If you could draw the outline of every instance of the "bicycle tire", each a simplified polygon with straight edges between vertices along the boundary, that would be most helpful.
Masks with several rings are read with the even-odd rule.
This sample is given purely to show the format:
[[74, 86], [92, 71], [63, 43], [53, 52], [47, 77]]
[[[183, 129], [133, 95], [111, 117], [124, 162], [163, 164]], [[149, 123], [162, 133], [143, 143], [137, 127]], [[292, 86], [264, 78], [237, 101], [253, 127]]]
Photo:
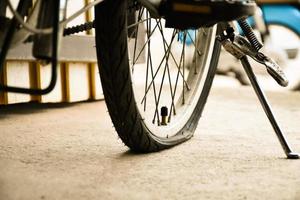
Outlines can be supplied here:
[[[128, 8], [127, 1], [121, 0], [108, 0], [95, 7], [96, 44], [98, 63], [103, 91], [107, 107], [114, 126], [119, 136], [126, 145], [132, 150], [136, 152], [153, 152], [172, 147], [185, 141], [191, 138], [196, 128], [208, 96], [213, 80], [217, 65], [220, 52], [220, 43], [215, 41], [214, 35], [211, 37], [213, 41], [209, 41], [210, 47], [210, 56], [205, 64], [208, 68], [206, 73], [202, 80], [203, 86], [196, 100], [195, 108], [186, 117], [184, 123], [177, 127], [176, 132], [173, 132], [163, 137], [157, 135], [148, 125], [142, 115], [135, 97], [132, 81], [131, 69], [129, 65], [127, 26], [127, 10]], [[173, 129], [164, 128], [170, 132]]]

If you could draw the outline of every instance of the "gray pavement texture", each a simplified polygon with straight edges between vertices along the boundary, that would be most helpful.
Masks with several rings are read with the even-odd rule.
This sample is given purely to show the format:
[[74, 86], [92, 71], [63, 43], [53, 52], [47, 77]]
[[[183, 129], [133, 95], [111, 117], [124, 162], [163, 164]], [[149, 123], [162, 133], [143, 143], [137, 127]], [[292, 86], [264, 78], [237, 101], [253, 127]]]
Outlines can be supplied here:
[[[300, 200], [300, 160], [287, 160], [271, 127], [254, 93], [250, 87], [233, 88], [218, 87], [214, 86], [194, 137], [186, 143], [162, 152], [147, 154], [135, 154], [129, 151], [118, 138], [113, 128], [103, 101], [72, 104], [51, 104], [43, 105], [31, 104], [11, 106], [0, 108], [0, 200], [20, 199], [24, 200], [49, 199], [176, 199], [289, 199]], [[300, 151], [300, 94], [289, 92], [269, 92], [268, 95], [280, 122], [291, 144], [296, 151]]]

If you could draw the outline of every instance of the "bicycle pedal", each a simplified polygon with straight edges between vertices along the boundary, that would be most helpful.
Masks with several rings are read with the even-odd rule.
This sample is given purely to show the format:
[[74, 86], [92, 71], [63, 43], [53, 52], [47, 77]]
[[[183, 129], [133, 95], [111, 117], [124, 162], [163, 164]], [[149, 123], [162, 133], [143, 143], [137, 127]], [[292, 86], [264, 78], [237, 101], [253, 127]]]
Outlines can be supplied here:
[[224, 21], [230, 21], [251, 15], [253, 15], [255, 11], [256, 4], [253, 0], [243, 1], [236, 0], [230, 1], [225, 0], [221, 1], [205, 0], [167, 0], [160, 6], [160, 10], [162, 14], [166, 19], [166, 27], [182, 29], [193, 28], [206, 27], [211, 26], [219, 22]]

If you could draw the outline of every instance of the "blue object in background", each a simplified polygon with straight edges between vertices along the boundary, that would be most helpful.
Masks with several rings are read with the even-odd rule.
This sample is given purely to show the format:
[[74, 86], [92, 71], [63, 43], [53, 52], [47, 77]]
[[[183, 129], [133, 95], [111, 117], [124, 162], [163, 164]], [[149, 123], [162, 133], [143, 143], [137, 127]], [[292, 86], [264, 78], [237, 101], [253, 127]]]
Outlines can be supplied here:
[[261, 6], [266, 24], [277, 24], [285, 26], [289, 28], [299, 35], [300, 37], [300, 12], [298, 8], [294, 6], [285, 4], [280, 4], [282, 5], [263, 5]]
[[[272, 24], [276, 24], [284, 26], [290, 29], [300, 36], [300, 13], [299, 8], [296, 7], [291, 5], [285, 4], [278, 4], [274, 5], [270, 4], [265, 4], [267, 5], [262, 5], [260, 6], [262, 10], [264, 18], [266, 25]], [[192, 29], [188, 29], [190, 30], [187, 30], [187, 34], [185, 44], [188, 45], [192, 45], [195, 40], [195, 38], [196, 30]], [[184, 40], [184, 31], [180, 31], [178, 34], [178, 39], [182, 44]], [[250, 17], [246, 20], [253, 26], [255, 23], [253, 17]], [[238, 30], [240, 34], [243, 34], [242, 31], [238, 25]]]
[[[187, 35], [186, 33], [186, 39], [185, 44], [189, 46], [190, 45], [191, 45], [195, 42], [196, 34], [196, 30], [192, 29], [190, 29], [186, 31]], [[178, 34], [178, 42], [179, 40], [182, 44], [184, 41], [184, 35], [185, 31], [180, 31]]]
[[[300, 36], [300, 13], [299, 8], [296, 7], [291, 5], [285, 4], [280, 4], [272, 5], [266, 4], [268, 5], [261, 5], [260, 7], [263, 13], [264, 20], [267, 26], [271, 24], [275, 24], [284, 26], [290, 29], [294, 32]], [[250, 25], [253, 26], [255, 25], [255, 21], [253, 17], [251, 17], [247, 18], [247, 20]], [[239, 33], [243, 35], [243, 31], [241, 30], [240, 26], [237, 26], [238, 30]]]

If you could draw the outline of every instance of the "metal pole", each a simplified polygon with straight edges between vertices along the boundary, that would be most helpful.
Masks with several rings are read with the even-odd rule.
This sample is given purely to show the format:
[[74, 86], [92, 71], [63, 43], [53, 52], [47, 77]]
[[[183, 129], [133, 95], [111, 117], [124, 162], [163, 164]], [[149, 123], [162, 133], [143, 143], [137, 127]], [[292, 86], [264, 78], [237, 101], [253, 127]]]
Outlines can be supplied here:
[[285, 136], [282, 132], [277, 122], [266, 97], [259, 84], [248, 60], [247, 56], [243, 56], [240, 60], [241, 60], [241, 62], [254, 89], [265, 112], [275, 132], [284, 151], [288, 159], [299, 159], [299, 154], [294, 152], [293, 152], [288, 143]]

